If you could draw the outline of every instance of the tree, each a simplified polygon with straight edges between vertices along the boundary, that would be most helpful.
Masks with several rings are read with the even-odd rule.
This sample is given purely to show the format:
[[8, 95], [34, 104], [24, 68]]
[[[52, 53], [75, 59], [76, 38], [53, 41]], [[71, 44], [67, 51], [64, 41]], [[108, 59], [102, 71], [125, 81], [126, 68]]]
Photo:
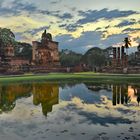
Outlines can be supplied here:
[[66, 50], [62, 50], [60, 53], [60, 62], [62, 66], [67, 67], [71, 67], [75, 66], [79, 64], [82, 56], [82, 54], [79, 54], [72, 51]]
[[125, 42], [124, 47], [125, 47], [127, 51], [127, 56], [128, 54], [128, 49], [130, 45], [131, 47], [131, 41], [127, 36], [124, 40], [124, 44]]
[[13, 32], [9, 29], [5, 28], [0, 28], [0, 41], [1, 53], [3, 52], [3, 48], [9, 45], [9, 44], [13, 46], [15, 51], [15, 56], [21, 57], [31, 60], [32, 56], [32, 46], [30, 44], [26, 43], [22, 42], [24, 43], [18, 42], [15, 40], [15, 36]]
[[0, 46], [4, 47], [8, 45], [8, 44], [12, 44], [14, 46], [16, 44], [15, 37], [14, 33], [9, 29], [4, 28], [0, 28]]
[[106, 57], [104, 51], [101, 49], [96, 47], [94, 48], [93, 48], [87, 51], [85, 54], [82, 58], [82, 62], [86, 64], [93, 69], [93, 68], [100, 67], [104, 66], [106, 61]]
[[21, 42], [17, 42], [17, 44], [15, 46], [15, 54], [16, 56], [20, 56], [27, 59], [31, 60], [32, 58], [32, 46], [30, 44], [22, 42], [21, 44]]

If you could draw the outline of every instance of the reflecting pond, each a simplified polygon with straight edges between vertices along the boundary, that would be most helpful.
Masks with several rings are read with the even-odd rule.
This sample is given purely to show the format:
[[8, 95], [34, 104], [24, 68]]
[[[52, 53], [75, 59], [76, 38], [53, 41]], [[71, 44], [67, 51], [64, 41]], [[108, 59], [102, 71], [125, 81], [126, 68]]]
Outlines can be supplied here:
[[140, 85], [124, 85], [117, 85], [98, 84], [86, 83], [66, 84], [62, 84], [43, 82], [34, 82], [32, 83], [22, 83], [0, 84], [0, 140], [41, 140], [45, 139], [50, 140], [78, 140], [76, 139], [85, 140], [123, 140], [127, 139], [134, 140], [140, 140], [140, 108], [139, 104], [140, 100]]

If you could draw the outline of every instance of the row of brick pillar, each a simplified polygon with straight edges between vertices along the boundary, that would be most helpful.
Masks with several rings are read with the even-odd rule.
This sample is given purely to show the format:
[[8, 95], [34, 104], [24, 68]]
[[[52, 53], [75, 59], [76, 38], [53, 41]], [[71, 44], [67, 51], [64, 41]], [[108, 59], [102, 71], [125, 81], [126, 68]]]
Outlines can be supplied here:
[[125, 52], [124, 50], [124, 46], [120, 47], [114, 47], [113, 49], [113, 53], [112, 66], [117, 67], [127, 67], [128, 63], [128, 56]]

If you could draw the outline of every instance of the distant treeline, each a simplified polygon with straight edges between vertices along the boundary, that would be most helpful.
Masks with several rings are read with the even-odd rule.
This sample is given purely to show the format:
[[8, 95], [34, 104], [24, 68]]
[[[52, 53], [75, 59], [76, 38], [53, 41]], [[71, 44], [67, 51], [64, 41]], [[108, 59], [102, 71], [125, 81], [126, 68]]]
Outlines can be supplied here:
[[89, 49], [85, 54], [81, 54], [74, 52], [70, 50], [62, 50], [60, 53], [60, 59], [61, 65], [67, 67], [71, 67], [76, 66], [80, 64], [85, 64], [89, 67], [92, 68], [105, 66], [110, 61], [109, 54], [109, 50], [111, 49], [110, 47], [106, 49], [101, 49], [97, 47], [96, 47]]

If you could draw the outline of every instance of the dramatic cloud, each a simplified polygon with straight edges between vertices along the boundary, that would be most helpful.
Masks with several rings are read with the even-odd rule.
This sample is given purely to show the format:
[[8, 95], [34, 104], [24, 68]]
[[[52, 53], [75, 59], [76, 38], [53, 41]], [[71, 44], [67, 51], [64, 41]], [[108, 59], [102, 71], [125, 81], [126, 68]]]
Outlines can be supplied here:
[[140, 28], [127, 28], [122, 31], [124, 32], [129, 32], [136, 31], [140, 31]]
[[84, 27], [82, 25], [74, 24], [67, 24], [69, 25], [65, 24], [59, 25], [60, 28], [64, 28], [65, 29], [69, 32], [73, 32], [77, 30], [77, 28], [81, 27], [79, 28]]
[[64, 19], [69, 19], [73, 17], [70, 13], [65, 13], [62, 15], [58, 15], [59, 18]]
[[61, 49], [67, 49], [72, 50], [78, 52], [82, 52], [82, 53], [86, 51], [90, 48], [94, 46], [94, 44], [96, 45], [100, 44], [101, 32], [87, 32], [83, 33], [79, 38], [74, 38], [70, 35], [66, 34], [68, 35], [62, 35], [56, 36], [56, 41], [57, 39], [60, 43]]
[[45, 10], [40, 9], [35, 5], [32, 3], [25, 2], [21, 1], [13, 0], [15, 1], [11, 1], [7, 3], [5, 2], [1, 2], [0, 5], [0, 15], [5, 15], [7, 16], [14, 15], [12, 16], [24, 14], [24, 12], [29, 15], [35, 14], [39, 14], [39, 13], [44, 15], [48, 15], [60, 18], [64, 20], [64, 19], [68, 19], [73, 17], [70, 13], [66, 13], [60, 14], [60, 11], [59, 10], [53, 11], [52, 10], [50, 11], [45, 9]]
[[46, 28], [47, 31], [50, 27], [51, 26], [45, 26], [38, 28], [26, 31], [26, 33], [30, 33], [31, 35], [35, 35], [37, 33], [41, 31], [43, 32]]
[[134, 14], [138, 13], [136, 12], [131, 10], [127, 11], [120, 11], [116, 9], [117, 10], [111, 10], [109, 11], [106, 7], [105, 9], [99, 10], [89, 10], [85, 12], [86, 11], [79, 11], [79, 15], [83, 17], [82, 19], [81, 17], [80, 21], [79, 19], [77, 23], [80, 24], [85, 24], [90, 22], [94, 22], [102, 18], [106, 19], [110, 19], [122, 17], [128, 16]]
[[13, 0], [15, 1], [10, 1], [6, 3], [5, 1], [4, 3], [4, 1], [0, 3], [0, 15], [11, 15], [16, 16], [14, 15], [19, 15], [24, 12], [33, 13], [31, 12], [36, 12], [37, 11], [37, 7], [35, 5], [27, 3], [22, 3], [21, 1]]
[[30, 0], [0, 0], [0, 27], [5, 28], [10, 28], [15, 34], [17, 39], [21, 41], [26, 41], [30, 43], [34, 40], [39, 40], [43, 30], [45, 29], [52, 34], [56, 41], [59, 41], [60, 46], [58, 47], [61, 49], [71, 49], [75, 51], [84, 53], [87, 50], [92, 47], [99, 47], [104, 48], [114, 44], [120, 43], [123, 39], [123, 38], [127, 36], [132, 38], [133, 42], [133, 46], [137, 46], [140, 36], [139, 32], [140, 30], [140, 18], [139, 1], [135, 0], [135, 2], [127, 0], [125, 2], [123, 1], [107, 0], [106, 2], [102, 0], [98, 1], [88, 0], [84, 2], [80, 0], [75, 1], [55, 0], [46, 0], [48, 1], [42, 0], [38, 1]]
[[135, 24], [136, 22], [129, 21], [125, 20], [126, 21], [123, 21], [119, 24], [116, 26], [119, 27], [126, 26]]
[[[82, 53], [83, 53], [89, 49], [93, 47], [99, 47], [104, 49], [108, 47], [116, 45], [121, 43], [121, 44], [123, 43], [123, 39], [128, 36], [128, 35], [124, 33], [116, 35], [112, 35], [108, 37], [108, 38], [104, 40], [102, 39], [102, 35], [103, 33], [99, 31], [93, 31], [88, 32], [83, 32], [81, 36], [78, 38], [74, 38], [70, 35], [67, 34], [63, 35], [59, 35], [55, 37], [56, 40], [60, 42], [60, 49], [67, 49]], [[134, 50], [136, 49], [132, 49], [132, 50], [129, 51], [131, 52], [136, 51]]]

